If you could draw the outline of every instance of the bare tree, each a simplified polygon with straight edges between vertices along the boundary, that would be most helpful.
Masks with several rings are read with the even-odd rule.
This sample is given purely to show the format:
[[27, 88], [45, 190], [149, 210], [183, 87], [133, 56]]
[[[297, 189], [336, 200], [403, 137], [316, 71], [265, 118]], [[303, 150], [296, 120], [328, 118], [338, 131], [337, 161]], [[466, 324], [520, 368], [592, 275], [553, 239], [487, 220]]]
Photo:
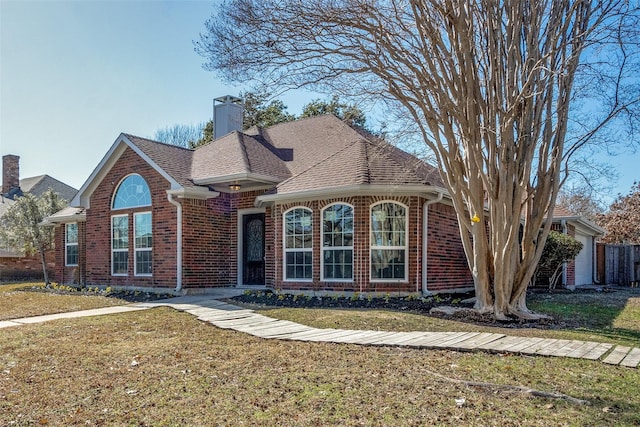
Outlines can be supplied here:
[[604, 243], [615, 244], [640, 244], [640, 183], [635, 182], [628, 195], [618, 195], [617, 199], [613, 202], [606, 213], [598, 216], [598, 222], [607, 232], [602, 240]]
[[[221, 4], [196, 43], [196, 50], [208, 60], [206, 67], [229, 80], [259, 82], [280, 90], [302, 87], [333, 93], [374, 97], [394, 103], [411, 118], [425, 144], [433, 151], [457, 213], [465, 254], [474, 279], [477, 299], [476, 308], [502, 319], [508, 316], [537, 317], [526, 307], [526, 290], [541, 255], [551, 222], [544, 220], [553, 210], [561, 183], [566, 177], [568, 158], [608, 124], [626, 114], [639, 103], [638, 88], [624, 83], [633, 76], [637, 50], [638, 4], [623, 0], [576, 0], [502, 1], [484, 0], [234, 0]], [[575, 89], [586, 89], [591, 75], [599, 78], [597, 89], [589, 88], [593, 97], [603, 96], [602, 113], [587, 116], [594, 121], [569, 122], [571, 101], [581, 101]], [[574, 134], [565, 142], [569, 129], [581, 131]]]
[[196, 125], [177, 124], [157, 130], [154, 135], [154, 139], [161, 142], [186, 148], [195, 148], [204, 138], [204, 132], [207, 124], [203, 122]]

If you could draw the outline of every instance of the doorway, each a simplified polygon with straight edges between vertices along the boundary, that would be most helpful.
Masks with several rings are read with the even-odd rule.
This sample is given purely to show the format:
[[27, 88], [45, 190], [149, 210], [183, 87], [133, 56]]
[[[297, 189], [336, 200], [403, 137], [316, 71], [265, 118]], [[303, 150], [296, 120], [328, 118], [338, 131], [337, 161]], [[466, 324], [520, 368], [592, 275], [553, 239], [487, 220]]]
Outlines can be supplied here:
[[241, 247], [242, 257], [242, 280], [241, 284], [253, 286], [265, 286], [265, 213], [251, 213], [242, 215], [242, 243]]

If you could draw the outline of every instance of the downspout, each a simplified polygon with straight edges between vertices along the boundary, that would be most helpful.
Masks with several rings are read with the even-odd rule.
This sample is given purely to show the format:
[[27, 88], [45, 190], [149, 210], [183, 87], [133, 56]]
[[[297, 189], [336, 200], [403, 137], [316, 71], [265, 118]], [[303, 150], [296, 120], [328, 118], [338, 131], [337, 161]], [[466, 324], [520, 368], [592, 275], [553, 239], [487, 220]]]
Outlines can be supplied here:
[[443, 192], [439, 191], [436, 199], [426, 200], [423, 205], [423, 234], [422, 257], [423, 261], [422, 266], [422, 294], [428, 294], [429, 292], [427, 288], [427, 279], [428, 259], [427, 255], [428, 243], [428, 207], [433, 204], [441, 202], [443, 198]]
[[177, 207], [177, 242], [176, 279], [177, 281], [175, 291], [180, 293], [182, 290], [182, 246], [182, 204], [175, 199], [174, 198], [174, 194], [170, 192], [167, 192], [168, 201], [172, 204]]
[[[568, 263], [564, 262], [562, 268], [562, 283], [563, 287], [567, 287], [567, 264]], [[562, 232], [566, 236], [568, 232], [566, 220], [561, 220]]]
[[596, 284], [600, 284], [600, 281], [598, 277], [598, 265], [597, 246], [596, 237], [592, 235], [591, 239], [592, 243], [592, 283]]

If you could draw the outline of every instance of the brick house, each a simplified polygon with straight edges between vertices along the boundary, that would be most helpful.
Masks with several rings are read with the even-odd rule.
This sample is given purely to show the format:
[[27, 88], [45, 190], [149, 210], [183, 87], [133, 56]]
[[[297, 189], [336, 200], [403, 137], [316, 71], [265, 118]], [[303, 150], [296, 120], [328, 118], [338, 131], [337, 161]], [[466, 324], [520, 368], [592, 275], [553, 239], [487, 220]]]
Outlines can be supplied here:
[[[76, 189], [46, 174], [32, 177], [20, 178], [20, 156], [9, 154], [2, 156], [2, 187], [0, 193], [0, 218], [4, 215], [15, 202], [15, 199], [25, 194], [31, 194], [38, 197], [50, 189], [57, 193], [60, 198], [68, 201], [72, 199], [76, 193]], [[19, 280], [43, 280], [43, 274], [41, 260], [39, 255], [25, 255], [12, 249], [0, 246], [0, 281]], [[46, 263], [48, 272], [53, 272], [55, 265], [55, 254], [53, 250], [45, 252]]]
[[[448, 202], [437, 169], [387, 143], [350, 127], [333, 116], [319, 116], [276, 125], [265, 129], [233, 130], [205, 145], [191, 150], [121, 133], [67, 208], [48, 219], [56, 226], [56, 280], [61, 283], [167, 289], [195, 293], [211, 287], [252, 286], [286, 290], [307, 290], [373, 292], [439, 292], [474, 288], [460, 239], [455, 212]], [[216, 123], [238, 123], [237, 119], [216, 110]], [[228, 97], [222, 108], [230, 107]]]

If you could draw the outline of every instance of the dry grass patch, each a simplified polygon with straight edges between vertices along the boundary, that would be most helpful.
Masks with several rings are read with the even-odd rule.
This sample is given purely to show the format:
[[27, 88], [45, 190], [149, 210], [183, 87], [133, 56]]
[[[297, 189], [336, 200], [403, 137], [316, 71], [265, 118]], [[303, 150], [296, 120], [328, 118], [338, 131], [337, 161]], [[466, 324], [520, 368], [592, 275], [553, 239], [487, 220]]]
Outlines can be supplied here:
[[0, 285], [0, 320], [4, 320], [82, 310], [126, 304], [129, 302], [115, 298], [93, 295], [86, 295], [62, 294], [51, 292], [40, 292], [29, 290], [33, 287], [42, 287], [43, 283], [21, 283]]
[[[224, 425], [434, 425], [509, 426], [632, 425], [640, 421], [640, 371], [572, 359], [508, 356], [409, 349], [263, 340], [235, 332], [222, 330], [165, 307], [141, 312], [52, 322], [5, 329], [0, 336], [0, 425], [186, 425], [197, 426]], [[431, 375], [431, 370], [458, 379], [522, 385], [546, 391], [558, 391], [593, 402], [589, 407], [455, 384]], [[458, 407], [454, 399], [465, 398], [464, 406]]]

